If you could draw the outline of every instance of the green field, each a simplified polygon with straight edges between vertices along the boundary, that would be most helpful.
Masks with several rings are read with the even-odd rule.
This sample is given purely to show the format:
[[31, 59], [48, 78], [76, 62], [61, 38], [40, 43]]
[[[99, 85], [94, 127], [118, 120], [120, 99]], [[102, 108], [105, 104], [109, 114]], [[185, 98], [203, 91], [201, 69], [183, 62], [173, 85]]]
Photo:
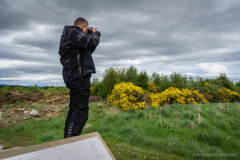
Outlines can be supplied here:
[[[240, 112], [240, 103], [211, 103], [195, 105], [192, 104], [186, 105], [175, 104], [170, 106], [148, 107], [145, 110], [137, 111], [133, 108], [125, 112], [114, 106], [108, 106], [104, 104], [94, 103], [89, 105], [90, 109], [89, 119], [86, 124], [81, 135], [94, 132], [98, 132], [102, 137], [117, 160], [145, 159], [223, 159], [240, 159], [240, 120], [239, 116]], [[68, 109], [68, 104], [61, 109], [61, 115], [57, 118], [50, 118], [47, 120], [32, 118], [26, 119], [22, 125], [12, 125], [0, 128], [0, 144], [6, 148], [20, 146], [26, 146], [38, 144], [56, 140], [63, 139], [63, 129], [66, 116]], [[12, 105], [5, 107], [11, 109]]]

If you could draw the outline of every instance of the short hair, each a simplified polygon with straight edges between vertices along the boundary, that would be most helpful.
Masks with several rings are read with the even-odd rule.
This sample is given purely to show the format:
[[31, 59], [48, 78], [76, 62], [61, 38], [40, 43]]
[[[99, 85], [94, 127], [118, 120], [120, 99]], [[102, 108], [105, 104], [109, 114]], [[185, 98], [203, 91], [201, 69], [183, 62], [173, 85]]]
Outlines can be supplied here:
[[88, 24], [89, 24], [87, 20], [81, 17], [77, 18], [74, 22], [74, 26], [79, 25], [83, 25], [88, 26]]

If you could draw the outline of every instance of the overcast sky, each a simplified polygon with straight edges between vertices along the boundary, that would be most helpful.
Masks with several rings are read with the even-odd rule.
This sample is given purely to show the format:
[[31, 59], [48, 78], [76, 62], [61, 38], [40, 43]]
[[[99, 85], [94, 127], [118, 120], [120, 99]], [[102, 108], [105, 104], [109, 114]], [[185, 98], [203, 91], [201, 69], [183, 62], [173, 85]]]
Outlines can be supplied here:
[[240, 4], [239, 0], [165, 0], [93, 0], [84, 1], [74, 0], [49, 0], [45, 1], [39, 0], [0, 0], [0, 84], [21, 85], [52, 85], [65, 86], [62, 76], [62, 67], [58, 50], [61, 33], [65, 25], [72, 25], [75, 19], [79, 17], [83, 17], [88, 20], [89, 26], [98, 28], [102, 35], [100, 43], [92, 56], [94, 61], [97, 73], [92, 75], [91, 81], [95, 77], [101, 79], [106, 68], [110, 67], [123, 68], [129, 68], [131, 64], [136, 67], [139, 73], [144, 70], [147, 71], [149, 76], [154, 72], [165, 75], [169, 75], [174, 71], [183, 74], [195, 76], [198, 75], [204, 78], [214, 78], [220, 75], [220, 73], [226, 73], [230, 80], [237, 82], [240, 78], [240, 11], [239, 13]]

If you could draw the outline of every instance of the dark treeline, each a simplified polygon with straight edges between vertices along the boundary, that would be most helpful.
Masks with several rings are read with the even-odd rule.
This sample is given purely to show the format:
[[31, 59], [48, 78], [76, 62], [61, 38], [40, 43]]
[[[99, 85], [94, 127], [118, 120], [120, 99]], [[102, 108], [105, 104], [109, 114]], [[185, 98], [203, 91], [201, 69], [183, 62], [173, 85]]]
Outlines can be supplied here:
[[180, 89], [186, 88], [190, 89], [194, 89], [201, 93], [207, 92], [210, 90], [212, 94], [219, 90], [220, 90], [224, 87], [236, 92], [240, 93], [240, 81], [234, 84], [234, 82], [229, 79], [225, 73], [220, 74], [219, 76], [213, 79], [207, 78], [205, 79], [199, 76], [195, 78], [191, 76], [183, 75], [180, 73], [173, 72], [170, 76], [160, 75], [155, 72], [149, 77], [145, 70], [138, 73], [137, 69], [132, 65], [127, 69], [116, 69], [112, 67], [107, 68], [104, 73], [101, 81], [98, 80], [98, 78], [93, 77], [93, 80], [91, 84], [92, 88], [91, 95], [97, 95], [106, 98], [109, 93], [110, 95], [113, 88], [115, 84], [118, 84], [124, 82], [131, 82], [135, 85], [140, 87], [148, 91], [150, 90], [149, 86], [149, 82], [152, 81], [158, 86], [161, 92], [170, 87], [175, 87]]

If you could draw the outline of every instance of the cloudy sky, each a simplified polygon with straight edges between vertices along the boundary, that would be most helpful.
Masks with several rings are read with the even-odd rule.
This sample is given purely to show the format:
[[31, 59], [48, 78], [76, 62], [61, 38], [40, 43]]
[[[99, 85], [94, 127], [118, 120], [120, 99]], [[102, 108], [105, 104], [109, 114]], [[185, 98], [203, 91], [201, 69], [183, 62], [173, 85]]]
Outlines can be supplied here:
[[97, 77], [101, 80], [103, 74], [106, 68], [110, 67], [123, 68], [129, 68], [131, 64], [136, 67], [139, 73], [144, 70], [147, 71], [149, 76], [154, 72], [165, 75], [169, 75], [174, 71], [183, 74], [195, 76], [198, 75], [204, 78], [214, 78], [220, 75], [220, 73], [226, 73], [230, 80], [237, 82], [240, 78], [240, 11], [240, 0], [170, 0], [90, 0], [86, 1], [72, 0], [49, 0], [45, 1], [39, 0], [0, 0], [0, 84], [21, 85], [32, 85], [36, 84], [39, 86], [51, 85], [58, 86], [65, 86], [62, 76], [62, 67], [58, 50], [61, 33], [65, 25], [72, 25], [74, 21], [77, 17], [83, 17], [88, 20], [90, 27], [97, 27], [102, 34], [101, 42], [92, 56], [96, 67], [96, 74], [92, 74], [92, 78]]

